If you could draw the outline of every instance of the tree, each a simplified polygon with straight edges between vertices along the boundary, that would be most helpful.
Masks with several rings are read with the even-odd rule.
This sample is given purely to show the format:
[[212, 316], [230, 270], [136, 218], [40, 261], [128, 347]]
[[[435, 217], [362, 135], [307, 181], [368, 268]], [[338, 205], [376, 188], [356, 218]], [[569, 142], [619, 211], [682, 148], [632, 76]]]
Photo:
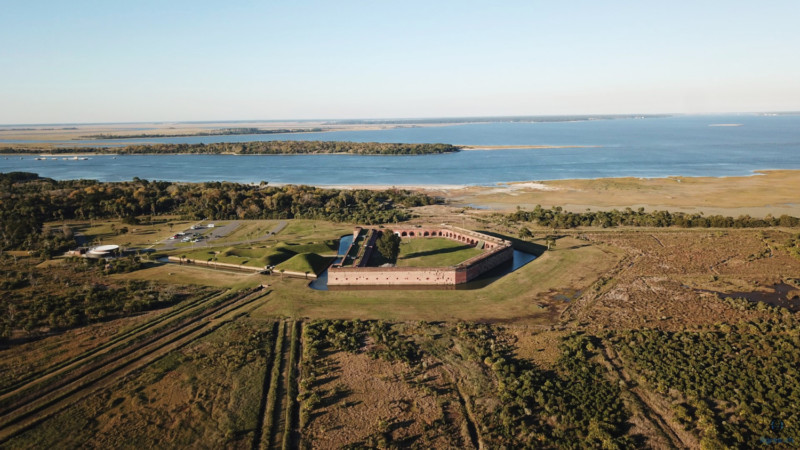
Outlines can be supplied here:
[[520, 239], [529, 239], [533, 237], [533, 233], [526, 227], [522, 227], [519, 231], [519, 235]]
[[399, 249], [401, 238], [390, 230], [385, 230], [376, 242], [377, 251], [387, 260], [392, 261], [396, 260], [399, 253]]
[[64, 224], [62, 228], [62, 232], [65, 239], [71, 239], [74, 237], [74, 233], [71, 227], [66, 224]]

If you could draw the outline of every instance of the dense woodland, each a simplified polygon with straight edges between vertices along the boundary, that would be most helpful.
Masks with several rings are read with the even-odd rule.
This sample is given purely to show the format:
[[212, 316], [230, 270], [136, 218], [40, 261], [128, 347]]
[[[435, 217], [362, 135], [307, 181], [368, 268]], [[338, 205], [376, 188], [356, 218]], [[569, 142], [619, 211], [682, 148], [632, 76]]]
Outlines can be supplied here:
[[[614, 345], [625, 360], [630, 362], [649, 384], [651, 388], [673, 400], [672, 408], [675, 419], [687, 429], [699, 434], [702, 448], [752, 448], [753, 442], [776, 437], [769, 427], [772, 421], [782, 422], [788, 432], [780, 436], [794, 436], [800, 424], [800, 355], [800, 326], [787, 310], [775, 309], [774, 319], [739, 323], [734, 325], [721, 325], [715, 330], [669, 332], [657, 330], [630, 330], [617, 333], [613, 339]], [[761, 309], [772, 309], [759, 304]]]
[[447, 144], [415, 144], [364, 142], [307, 141], [254, 141], [250, 142], [227, 142], [203, 144], [144, 144], [119, 147], [82, 147], [41, 149], [31, 148], [10, 148], [2, 149], [2, 153], [11, 154], [38, 154], [44, 152], [50, 154], [97, 153], [104, 154], [225, 154], [248, 155], [309, 154], [346, 154], [369, 155], [416, 155], [450, 153], [461, 151], [459, 147]]
[[475, 358], [491, 369], [498, 381], [498, 393], [503, 405], [486, 419], [484, 430], [498, 448], [530, 448], [532, 442], [538, 448], [634, 448], [634, 443], [626, 434], [629, 414], [620, 397], [620, 387], [609, 382], [604, 373], [604, 369], [592, 360], [598, 351], [597, 339], [581, 333], [575, 333], [564, 337], [560, 346], [561, 355], [552, 371], [542, 369], [529, 361], [515, 357], [514, 345], [503, 339], [502, 330], [483, 324], [458, 323], [458, 336], [472, 343], [476, 350]]
[[437, 200], [426, 195], [403, 190], [342, 190], [290, 185], [280, 187], [247, 185], [227, 182], [179, 183], [135, 179], [129, 182], [102, 183], [92, 180], [57, 181], [34, 174], [17, 172], [0, 175], [0, 249], [25, 249], [53, 251], [62, 250], [74, 241], [68, 232], [57, 229], [44, 230], [43, 223], [53, 221], [115, 218], [134, 223], [140, 215], [176, 214], [189, 219], [285, 219], [300, 218], [371, 224], [398, 222], [410, 218], [410, 214], [403, 208], [431, 204]]
[[674, 226], [688, 228], [750, 228], [775, 226], [790, 227], [800, 227], [800, 218], [784, 215], [777, 217], [768, 216], [762, 219], [748, 216], [740, 216], [736, 218], [717, 215], [705, 216], [701, 214], [689, 214], [680, 212], [658, 211], [646, 212], [643, 207], [636, 210], [629, 208], [624, 210], [573, 212], [565, 211], [560, 207], [555, 207], [548, 209], [537, 205], [532, 211], [520, 210], [503, 217], [506, 221], [521, 222], [532, 222], [542, 226], [557, 228], [573, 228], [583, 226], [604, 227], [628, 226], [641, 227], [667, 227]]

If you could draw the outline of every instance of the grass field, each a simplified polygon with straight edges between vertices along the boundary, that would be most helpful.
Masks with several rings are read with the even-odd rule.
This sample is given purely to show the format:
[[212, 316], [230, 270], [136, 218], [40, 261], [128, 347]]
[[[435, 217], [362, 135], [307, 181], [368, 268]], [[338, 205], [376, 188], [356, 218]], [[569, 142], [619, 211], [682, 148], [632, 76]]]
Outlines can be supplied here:
[[566, 237], [559, 240], [557, 249], [546, 253], [533, 262], [481, 289], [457, 291], [437, 290], [367, 290], [345, 291], [316, 291], [308, 288], [306, 280], [277, 279], [273, 277], [275, 290], [269, 302], [255, 311], [254, 315], [266, 317], [276, 316], [334, 318], [350, 319], [354, 318], [398, 320], [468, 320], [523, 321], [530, 323], [550, 323], [567, 304], [551, 298], [558, 294], [584, 290], [619, 261], [621, 253], [601, 245], [588, 246], [576, 239]]
[[[196, 222], [178, 220], [168, 217], [160, 217], [154, 221], [134, 225], [126, 224], [119, 220], [89, 221], [70, 221], [66, 223], [72, 231], [83, 235], [87, 245], [116, 244], [125, 247], [147, 247], [178, 232], [188, 228]], [[55, 229], [61, 229], [65, 223], [52, 222], [47, 225]]]
[[[246, 221], [236, 221], [240, 224], [231, 233], [218, 239], [217, 242], [223, 243], [226, 242], [233, 242], [257, 239], [264, 237], [268, 233], [278, 224], [278, 221], [268, 220], [248, 220]], [[221, 221], [219, 222], [213, 222], [217, 228], [225, 225], [230, 221]]]
[[354, 225], [321, 221], [298, 219], [288, 221], [287, 227], [278, 235], [280, 240], [290, 242], [318, 241], [325, 240], [338, 240], [341, 236], [353, 233]]
[[447, 239], [443, 238], [424, 238], [420, 239], [408, 239], [400, 243], [400, 251], [396, 263], [397, 267], [443, 267], [455, 265], [477, 255], [481, 254], [482, 250]]
[[262, 268], [269, 265], [278, 265], [287, 261], [300, 254], [309, 254], [329, 256], [335, 256], [338, 242], [334, 240], [327, 240], [301, 243], [279, 241], [275, 243], [271, 241], [259, 244], [234, 246], [235, 247], [220, 247], [204, 248], [193, 250], [182, 249], [171, 252], [173, 255], [182, 256], [192, 260], [205, 261], [212, 259], [217, 262], [223, 263], [243, 265], [251, 267]]
[[171, 264], [164, 264], [133, 272], [112, 275], [113, 278], [120, 280], [134, 280], [159, 281], [180, 284], [191, 284], [215, 287], [243, 288], [250, 287], [269, 281], [269, 277], [255, 273], [240, 273], [236, 272], [189, 265]]
[[325, 270], [330, 264], [334, 258], [332, 257], [326, 257], [313, 253], [300, 253], [281, 263], [276, 266], [277, 271], [283, 270], [301, 273], [318, 274]]

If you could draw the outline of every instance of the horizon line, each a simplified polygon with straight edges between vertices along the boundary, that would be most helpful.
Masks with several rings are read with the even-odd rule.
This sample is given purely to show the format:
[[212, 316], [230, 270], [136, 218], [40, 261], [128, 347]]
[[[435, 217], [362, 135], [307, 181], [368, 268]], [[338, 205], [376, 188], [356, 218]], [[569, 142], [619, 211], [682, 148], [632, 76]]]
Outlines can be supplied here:
[[166, 120], [144, 121], [75, 122], [23, 123], [0, 123], [0, 127], [31, 126], [107, 125], [152, 124], [204, 124], [227, 123], [270, 122], [328, 122], [332, 124], [352, 122], [374, 122], [384, 124], [417, 121], [440, 121], [445, 124], [447, 120], [486, 122], [515, 119], [538, 118], [584, 118], [589, 119], [594, 117], [605, 118], [633, 118], [637, 117], [652, 118], [676, 116], [748, 115], [768, 114], [781, 115], [789, 115], [800, 114], [800, 110], [769, 110], [765, 111], [728, 111], [693, 113], [678, 113], [674, 112], [654, 113], [620, 113], [606, 114], [602, 113], [560, 114], [506, 115], [470, 116], [444, 116], [410, 117], [335, 118], [296, 119], [234, 119], [202, 120]]

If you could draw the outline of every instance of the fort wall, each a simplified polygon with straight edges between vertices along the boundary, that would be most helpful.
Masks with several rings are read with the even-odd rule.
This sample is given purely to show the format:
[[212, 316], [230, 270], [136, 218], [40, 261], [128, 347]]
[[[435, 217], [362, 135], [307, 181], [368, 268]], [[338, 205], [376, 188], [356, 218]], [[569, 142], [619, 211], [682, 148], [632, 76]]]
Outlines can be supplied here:
[[328, 277], [328, 285], [456, 285], [456, 272], [454, 267], [428, 268], [360, 267], [329, 268]]
[[425, 285], [440, 286], [454, 285], [468, 282], [506, 262], [513, 260], [513, 249], [509, 241], [469, 230], [446, 226], [440, 227], [428, 227], [393, 229], [394, 233], [405, 239], [437, 237], [443, 237], [474, 246], [481, 246], [485, 252], [455, 266], [443, 267], [332, 267], [328, 270], [328, 286], [421, 286]]
[[464, 283], [472, 280], [504, 263], [511, 261], [513, 258], [513, 247], [509, 246], [497, 248], [489, 252], [472, 258], [468, 260], [456, 267], [456, 284]]

